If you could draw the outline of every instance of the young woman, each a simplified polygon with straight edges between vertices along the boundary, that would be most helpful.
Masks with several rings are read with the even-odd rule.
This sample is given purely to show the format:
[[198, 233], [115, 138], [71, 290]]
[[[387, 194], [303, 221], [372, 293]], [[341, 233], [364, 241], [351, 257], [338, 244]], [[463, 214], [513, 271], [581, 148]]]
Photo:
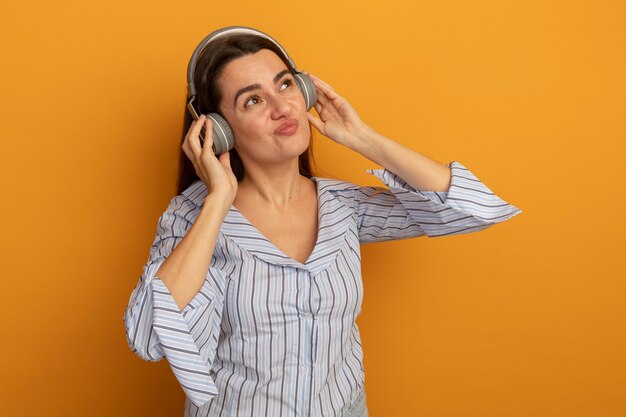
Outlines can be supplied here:
[[[132, 294], [124, 318], [129, 346], [143, 359], [154, 362], [166, 357], [186, 394], [185, 416], [309, 417], [367, 416], [364, 387], [363, 356], [356, 320], [361, 308], [363, 294], [359, 244], [427, 235], [431, 237], [477, 232], [522, 212], [498, 197], [458, 161], [443, 165], [385, 137], [368, 126], [346, 100], [320, 78], [308, 75], [318, 99], [312, 98], [291, 60], [273, 38], [249, 28], [228, 28], [204, 46], [192, 75], [197, 91], [194, 110], [203, 115], [196, 120], [187, 112], [183, 134], [178, 194], [158, 221], [157, 232], [144, 273]], [[309, 159], [311, 125], [325, 136], [381, 165], [384, 169], [369, 171], [390, 187], [361, 187], [347, 182], [312, 176]], [[212, 149], [216, 119], [203, 116], [215, 112], [225, 119], [235, 139], [234, 149], [217, 156]], [[306, 111], [314, 105], [319, 118]], [[204, 146], [199, 138], [203, 126]]]

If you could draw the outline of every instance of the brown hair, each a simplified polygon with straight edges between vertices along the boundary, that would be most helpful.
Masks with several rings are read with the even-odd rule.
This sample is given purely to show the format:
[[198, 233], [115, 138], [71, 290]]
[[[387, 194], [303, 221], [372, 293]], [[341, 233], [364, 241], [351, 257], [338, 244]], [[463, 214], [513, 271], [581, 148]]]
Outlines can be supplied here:
[[[289, 69], [289, 64], [278, 47], [274, 43], [267, 39], [259, 36], [246, 34], [228, 36], [211, 41], [200, 55], [195, 69], [194, 80], [197, 91], [197, 95], [194, 104], [198, 114], [219, 113], [218, 107], [222, 97], [217, 85], [217, 80], [228, 62], [246, 55], [253, 54], [262, 49], [269, 49], [278, 55]], [[187, 188], [194, 182], [199, 179], [191, 162], [182, 149], [182, 145], [193, 120], [193, 118], [187, 109], [185, 104], [184, 119], [179, 152], [179, 164], [177, 194], [179, 194]], [[299, 168], [300, 174], [308, 178], [313, 177], [312, 166], [314, 162], [310, 144], [306, 151], [299, 156]], [[233, 171], [238, 181], [242, 180], [244, 176], [244, 166], [235, 148], [230, 151], [230, 160]]]

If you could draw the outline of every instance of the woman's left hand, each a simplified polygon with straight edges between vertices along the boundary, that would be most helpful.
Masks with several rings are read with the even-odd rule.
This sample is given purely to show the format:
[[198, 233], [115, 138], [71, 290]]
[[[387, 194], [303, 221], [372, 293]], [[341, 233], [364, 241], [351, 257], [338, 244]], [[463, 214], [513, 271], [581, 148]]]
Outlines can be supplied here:
[[321, 118], [316, 118], [313, 114], [307, 113], [310, 122], [319, 132], [340, 144], [350, 147], [358, 136], [371, 129], [362, 121], [357, 113], [347, 100], [341, 96], [331, 87], [326, 83], [317, 77], [309, 73], [317, 92], [317, 102], [314, 107]]

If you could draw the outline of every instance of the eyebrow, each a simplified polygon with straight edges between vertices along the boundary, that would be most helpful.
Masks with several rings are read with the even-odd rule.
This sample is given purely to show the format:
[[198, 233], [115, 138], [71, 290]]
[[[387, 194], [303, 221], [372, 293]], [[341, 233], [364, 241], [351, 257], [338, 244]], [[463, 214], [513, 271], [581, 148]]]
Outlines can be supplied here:
[[[261, 84], [253, 84], [248, 86], [244, 87], [237, 91], [237, 92], [234, 99], [233, 105], [236, 106], [236, 103], [239, 96], [245, 93], [256, 90], [261, 88]], [[286, 74], [290, 72], [288, 69], [284, 69], [276, 75], [273, 79], [273, 83], [275, 84]]]

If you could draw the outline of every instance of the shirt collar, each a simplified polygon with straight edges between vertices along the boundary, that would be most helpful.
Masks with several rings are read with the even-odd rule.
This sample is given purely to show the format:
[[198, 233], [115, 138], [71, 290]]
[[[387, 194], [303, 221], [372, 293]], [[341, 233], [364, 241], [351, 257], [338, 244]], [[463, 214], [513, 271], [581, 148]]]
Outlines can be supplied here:
[[[328, 267], [335, 259], [343, 245], [347, 244], [347, 231], [355, 215], [355, 204], [352, 191], [357, 187], [353, 184], [343, 181], [331, 179], [312, 177], [316, 184], [318, 197], [318, 234], [315, 246], [307, 261], [303, 264], [287, 256], [270, 241], [257, 229], [232, 205], [220, 229], [220, 233], [254, 256], [268, 263], [308, 270], [311, 274], [316, 275]], [[198, 206], [202, 205], [208, 193], [205, 184], [198, 180], [182, 193]], [[341, 200], [336, 196], [341, 191]]]

